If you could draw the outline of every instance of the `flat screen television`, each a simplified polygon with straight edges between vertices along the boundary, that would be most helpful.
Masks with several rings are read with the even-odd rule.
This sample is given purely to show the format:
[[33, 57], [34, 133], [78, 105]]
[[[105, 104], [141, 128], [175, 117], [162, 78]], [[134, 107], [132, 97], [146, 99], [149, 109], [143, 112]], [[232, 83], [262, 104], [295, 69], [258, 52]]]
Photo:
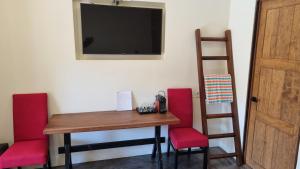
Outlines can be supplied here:
[[163, 10], [161, 9], [143, 8], [116, 6], [112, 6], [93, 4], [80, 3], [81, 15], [82, 45], [83, 54], [129, 54], [152, 55], [160, 55], [162, 52], [162, 24]]

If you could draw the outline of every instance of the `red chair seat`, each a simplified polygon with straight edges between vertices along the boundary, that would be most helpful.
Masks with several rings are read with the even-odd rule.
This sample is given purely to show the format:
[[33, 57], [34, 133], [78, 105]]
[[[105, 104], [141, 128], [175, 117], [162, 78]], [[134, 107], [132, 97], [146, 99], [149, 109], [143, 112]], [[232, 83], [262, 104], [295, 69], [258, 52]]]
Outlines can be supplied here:
[[46, 163], [47, 161], [48, 153], [47, 155], [48, 145], [47, 140], [33, 140], [31, 141], [22, 141], [14, 143], [1, 157], [0, 155], [0, 168], [11, 168], [21, 166], [41, 165]]
[[173, 128], [172, 130], [171, 128], [169, 135], [173, 144], [173, 146], [177, 149], [181, 149], [195, 147], [208, 147], [208, 140], [207, 136], [204, 135], [198, 131], [192, 128]]

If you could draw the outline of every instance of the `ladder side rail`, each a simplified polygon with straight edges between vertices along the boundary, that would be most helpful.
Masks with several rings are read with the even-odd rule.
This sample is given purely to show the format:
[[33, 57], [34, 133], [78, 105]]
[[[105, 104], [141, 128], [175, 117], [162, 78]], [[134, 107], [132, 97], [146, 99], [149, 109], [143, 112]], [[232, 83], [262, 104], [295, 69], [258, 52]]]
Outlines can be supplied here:
[[202, 125], [203, 134], [208, 135], [208, 129], [206, 115], [207, 115], [206, 108], [206, 101], [205, 103], [206, 96], [205, 89], [204, 76], [203, 67], [202, 50], [202, 46], [201, 41], [202, 43], [200, 29], [197, 29], [195, 33], [196, 39], [197, 58], [198, 70], [199, 91], [200, 95], [200, 101]]
[[227, 40], [226, 47], [227, 56], [229, 57], [228, 61], [227, 62], [228, 72], [231, 76], [232, 80], [233, 98], [233, 102], [231, 104], [231, 110], [233, 115], [232, 120], [233, 125], [233, 129], [236, 134], [234, 138], [235, 147], [235, 151], [237, 155], [237, 161], [238, 165], [242, 165], [243, 163], [242, 158], [240, 136], [239, 122], [238, 113], [237, 103], [236, 86], [235, 79], [234, 64], [232, 48], [232, 41], [231, 32], [232, 31], [228, 30], [225, 32], [225, 36]]

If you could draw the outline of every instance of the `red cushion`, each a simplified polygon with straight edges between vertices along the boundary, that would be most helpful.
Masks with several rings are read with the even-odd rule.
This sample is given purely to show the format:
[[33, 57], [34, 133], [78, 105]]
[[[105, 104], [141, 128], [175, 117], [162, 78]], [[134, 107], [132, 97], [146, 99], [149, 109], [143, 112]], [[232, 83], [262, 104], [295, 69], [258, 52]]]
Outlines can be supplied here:
[[169, 136], [173, 145], [174, 145], [175, 149], [180, 149], [196, 147], [208, 147], [208, 137], [204, 135], [198, 131], [192, 128], [174, 128], [169, 131]]
[[45, 164], [48, 158], [48, 141], [46, 140], [34, 140], [32, 141], [23, 141], [14, 143], [5, 153], [0, 156], [0, 168], [11, 168], [21, 166], [41, 165]]
[[192, 93], [192, 89], [188, 88], [180, 88], [176, 89], [169, 89], [167, 90], [168, 94], [168, 106], [169, 112], [170, 112], [180, 119], [180, 124], [176, 125], [173, 125], [169, 126], [170, 129], [180, 127], [192, 127], [193, 125], [193, 108]]
[[19, 141], [39, 139], [45, 139], [48, 137], [42, 133], [47, 123], [48, 118], [47, 101], [47, 94], [45, 93], [41, 93], [39, 94], [17, 94], [13, 95], [13, 114], [14, 136], [14, 140], [15, 142]]

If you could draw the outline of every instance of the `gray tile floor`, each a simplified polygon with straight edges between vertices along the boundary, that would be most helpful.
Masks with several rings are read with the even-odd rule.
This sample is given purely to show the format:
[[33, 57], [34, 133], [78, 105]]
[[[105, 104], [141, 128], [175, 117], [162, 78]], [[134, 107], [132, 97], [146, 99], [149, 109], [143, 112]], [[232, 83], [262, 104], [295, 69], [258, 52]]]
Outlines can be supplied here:
[[[144, 156], [139, 156], [124, 158], [115, 159], [107, 160], [77, 164], [73, 165], [73, 169], [158, 169], [157, 165], [156, 160], [152, 160], [150, 155], [142, 155]], [[203, 158], [202, 154], [196, 154], [189, 157], [187, 155], [179, 156], [179, 164], [178, 169], [202, 169], [202, 164]], [[211, 160], [209, 164], [209, 169], [251, 169], [246, 166], [238, 167], [235, 163], [234, 159], [230, 158], [228, 159]], [[164, 169], [174, 169], [174, 157], [172, 153], [168, 159], [165, 153], [163, 156]], [[211, 151], [215, 153], [222, 152], [222, 149], [218, 148], [212, 148]], [[56, 167], [53, 169], [64, 169], [64, 167]]]

